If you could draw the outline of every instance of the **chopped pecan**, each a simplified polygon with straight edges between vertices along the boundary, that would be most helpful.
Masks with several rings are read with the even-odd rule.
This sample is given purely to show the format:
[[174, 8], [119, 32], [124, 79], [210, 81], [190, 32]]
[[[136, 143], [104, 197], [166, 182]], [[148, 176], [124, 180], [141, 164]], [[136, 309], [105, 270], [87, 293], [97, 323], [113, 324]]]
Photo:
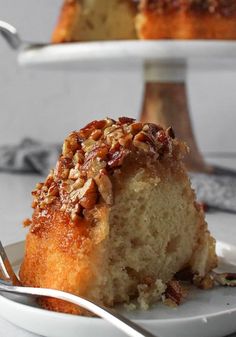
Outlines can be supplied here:
[[68, 137], [67, 140], [68, 140], [70, 145], [70, 149], [74, 152], [77, 150], [81, 149], [81, 141], [78, 135], [78, 132], [74, 132], [76, 131], [72, 132]]
[[28, 218], [23, 221], [23, 226], [26, 227], [30, 226], [32, 224], [32, 220]]
[[115, 143], [111, 146], [109, 151], [108, 158], [111, 159], [113, 154], [121, 149], [121, 144], [118, 142]]
[[79, 131], [79, 135], [82, 139], [86, 139], [91, 135], [93, 131], [99, 129], [103, 129], [106, 125], [107, 127], [107, 120], [95, 120], [88, 124], [83, 128]]
[[62, 147], [62, 155], [65, 157], [69, 158], [73, 158], [74, 153], [73, 152], [70, 146], [70, 143], [68, 139], [65, 139], [65, 140]]
[[73, 157], [73, 162], [75, 165], [78, 164], [82, 165], [84, 162], [84, 152], [83, 150], [80, 150], [76, 151], [76, 152]]
[[170, 128], [167, 128], [166, 132], [167, 136], [173, 139], [175, 139], [175, 135], [174, 131], [172, 127], [168, 127]]
[[69, 202], [74, 205], [79, 202], [80, 196], [80, 189], [74, 189], [76, 190], [72, 190], [69, 195]]
[[134, 123], [130, 125], [130, 132], [133, 134], [131, 135], [135, 135], [141, 131], [143, 127], [143, 123], [139, 122], [135, 123]]
[[114, 132], [114, 131], [118, 129], [122, 130], [121, 126], [120, 125], [112, 124], [112, 125], [107, 127], [104, 131], [104, 136], [105, 138], [110, 134]]
[[118, 140], [120, 145], [126, 148], [130, 148], [130, 147], [132, 143], [133, 138], [131, 134], [127, 134], [125, 135]]
[[50, 173], [47, 177], [44, 184], [43, 185], [42, 184], [40, 188], [41, 190], [44, 186], [49, 187], [50, 187], [54, 180], [53, 175]]
[[55, 171], [55, 174], [58, 179], [67, 179], [69, 174], [70, 168], [72, 168], [73, 164], [72, 165], [72, 160], [70, 158], [66, 158], [62, 156], [60, 156], [62, 157], [58, 160]]
[[103, 144], [103, 145], [100, 146], [98, 145], [91, 150], [86, 157], [86, 162], [96, 157], [98, 157], [102, 159], [103, 160], [105, 159], [107, 155], [109, 150], [108, 146]]
[[66, 204], [62, 204], [61, 208], [59, 209], [63, 212], [65, 212], [67, 208], [67, 205]]
[[82, 207], [86, 209], [89, 209], [93, 208], [96, 203], [98, 195], [97, 190], [97, 186], [95, 182], [91, 177], [90, 179], [88, 179], [84, 185], [79, 191], [79, 202]]
[[157, 137], [157, 141], [164, 145], [168, 145], [168, 139], [166, 134], [164, 130], [160, 130], [159, 132], [158, 130]]
[[135, 119], [127, 117], [121, 117], [119, 118], [118, 119], [120, 124], [132, 124], [135, 120]]
[[80, 172], [78, 167], [74, 168], [73, 168], [70, 170], [68, 178], [72, 180], [77, 180], [80, 176]]
[[134, 137], [133, 142], [134, 146], [147, 152], [151, 150], [155, 151], [155, 143], [151, 136], [146, 133], [142, 131], [141, 131]]
[[221, 285], [225, 286], [236, 287], [236, 273], [213, 273], [212, 278], [213, 276], [214, 281]]
[[48, 205], [52, 203], [56, 200], [56, 197], [51, 195], [48, 196], [41, 202], [40, 207], [42, 205], [43, 208], [45, 205]]
[[106, 125], [105, 127], [112, 126], [110, 125], [116, 124], [116, 121], [110, 118], [107, 118], [105, 119]]
[[98, 190], [101, 195], [103, 199], [108, 205], [112, 205], [113, 203], [113, 199], [112, 184], [105, 169], [102, 169], [99, 174], [95, 177], [95, 181], [98, 187]]
[[124, 136], [124, 132], [123, 132], [122, 128], [118, 128], [108, 134], [106, 139], [107, 143], [109, 146], [113, 146]]
[[87, 177], [90, 178], [95, 177], [102, 169], [106, 168], [106, 161], [101, 160], [98, 156], [91, 161], [91, 165], [88, 168], [87, 173]]
[[167, 283], [167, 288], [165, 292], [165, 296], [168, 300], [169, 299], [178, 305], [186, 298], [187, 293], [185, 289], [180, 285], [179, 281], [175, 280], [172, 280]]
[[143, 129], [145, 132], [146, 130], [145, 131], [146, 126], [148, 128], [148, 132], [153, 136], [156, 137], [157, 132], [164, 129], [161, 129], [163, 128], [158, 125], [151, 123], [146, 123]]
[[38, 183], [36, 184], [36, 188], [33, 192], [32, 190], [32, 194], [34, 194], [36, 192], [34, 191], [41, 190], [44, 185], [44, 183]]
[[82, 148], [86, 154], [86, 152], [90, 152], [93, 148], [95, 145], [96, 147], [96, 141], [90, 138], [88, 139], [86, 139], [82, 144]]
[[59, 190], [57, 184], [54, 182], [53, 182], [48, 191], [48, 195], [51, 196], [59, 196]]
[[84, 183], [85, 183], [84, 179], [83, 179], [79, 177], [73, 184], [72, 186], [72, 190], [78, 189], [82, 187], [83, 187]]
[[102, 136], [102, 131], [99, 129], [95, 130], [94, 130], [91, 135], [91, 138], [96, 141]]
[[127, 153], [125, 150], [126, 149], [121, 148], [115, 152], [111, 154], [110, 159], [107, 164], [109, 168], [112, 168], [116, 167], [121, 166], [125, 157]]
[[48, 190], [48, 186], [44, 184], [41, 190], [44, 192], [47, 192]]

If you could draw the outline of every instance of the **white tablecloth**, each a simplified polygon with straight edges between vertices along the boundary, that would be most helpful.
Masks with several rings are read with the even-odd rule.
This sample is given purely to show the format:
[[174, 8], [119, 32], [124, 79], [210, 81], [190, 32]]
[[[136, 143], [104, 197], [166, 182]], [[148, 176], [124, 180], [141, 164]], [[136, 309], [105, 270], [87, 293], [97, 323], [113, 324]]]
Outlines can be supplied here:
[[[0, 173], [0, 233], [1, 233], [0, 237], [3, 244], [6, 245], [20, 241], [24, 239], [26, 230], [23, 229], [22, 222], [23, 219], [30, 216], [31, 212], [30, 203], [31, 205], [31, 192], [35, 184], [43, 178], [33, 175], [11, 175], [3, 173]], [[207, 215], [207, 219], [209, 223], [209, 226], [214, 235], [220, 240], [225, 241], [224, 237], [227, 233], [227, 241], [236, 245], [236, 215], [221, 213], [212, 213]], [[0, 317], [0, 337], [35, 337], [35, 335], [20, 329], [3, 320]], [[231, 226], [231, 231], [230, 235], [227, 231], [222, 231], [222, 227], [226, 228], [235, 222], [235, 226]], [[229, 166], [236, 168], [236, 161], [224, 161]], [[217, 163], [222, 164], [222, 159]], [[236, 337], [235, 333], [233, 337]], [[230, 236], [230, 241], [228, 238]]]

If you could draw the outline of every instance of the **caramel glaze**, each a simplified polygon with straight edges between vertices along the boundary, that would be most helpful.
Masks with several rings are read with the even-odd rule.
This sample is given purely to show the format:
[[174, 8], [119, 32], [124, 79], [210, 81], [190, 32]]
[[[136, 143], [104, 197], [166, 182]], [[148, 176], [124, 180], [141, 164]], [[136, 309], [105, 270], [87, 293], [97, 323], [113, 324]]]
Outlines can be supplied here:
[[180, 11], [193, 13], [198, 14], [206, 14], [219, 15], [225, 17], [230, 17], [236, 15], [236, 0], [145, 0], [141, 2], [141, 9], [146, 11], [164, 13], [162, 12]]
[[[126, 159], [138, 156], [150, 158], [154, 162], [167, 158], [176, 158], [185, 154], [187, 146], [174, 139], [174, 134], [171, 128], [165, 130], [159, 126], [151, 123], [145, 123], [135, 122], [132, 118], [122, 117], [117, 121], [109, 119], [94, 121], [78, 131], [73, 132], [66, 138], [62, 149], [62, 153], [58, 160], [55, 170], [52, 170], [44, 182], [36, 185], [36, 189], [32, 192], [33, 198], [32, 206], [34, 210], [32, 220], [25, 221], [25, 225], [31, 225], [31, 232], [40, 237], [49, 231], [51, 225], [61, 223], [70, 228], [71, 236], [78, 235], [78, 243], [81, 237], [89, 236], [89, 229], [93, 224], [89, 221], [99, 216], [99, 207], [104, 203], [111, 207], [113, 200], [112, 184], [111, 180], [116, 171], [120, 169]], [[68, 245], [70, 240], [68, 237], [62, 245]], [[75, 231], [75, 227], [81, 229]]]

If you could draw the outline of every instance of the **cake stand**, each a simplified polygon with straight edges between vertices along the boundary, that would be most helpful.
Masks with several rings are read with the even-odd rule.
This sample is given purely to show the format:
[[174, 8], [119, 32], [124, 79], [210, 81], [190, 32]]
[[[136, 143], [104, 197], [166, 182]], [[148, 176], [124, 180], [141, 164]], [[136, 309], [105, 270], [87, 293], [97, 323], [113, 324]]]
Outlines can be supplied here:
[[236, 42], [232, 41], [138, 41], [119, 41], [74, 43], [54, 45], [50, 45], [42, 47], [25, 49], [20, 52], [18, 58], [19, 63], [23, 66], [38, 68], [72, 70], [76, 71], [90, 69], [96, 70], [113, 69], [129, 69], [132, 67], [142, 67], [145, 87], [145, 92], [143, 101], [143, 105], [140, 112], [140, 119], [144, 122], [154, 122], [165, 127], [173, 126], [176, 136], [186, 141], [191, 150], [186, 163], [189, 169], [193, 171], [208, 172], [213, 172], [213, 168], [206, 164], [198, 148], [194, 135], [189, 110], [186, 86], [186, 75], [189, 65], [208, 66], [215, 66], [216, 68], [228, 66], [236, 70]]

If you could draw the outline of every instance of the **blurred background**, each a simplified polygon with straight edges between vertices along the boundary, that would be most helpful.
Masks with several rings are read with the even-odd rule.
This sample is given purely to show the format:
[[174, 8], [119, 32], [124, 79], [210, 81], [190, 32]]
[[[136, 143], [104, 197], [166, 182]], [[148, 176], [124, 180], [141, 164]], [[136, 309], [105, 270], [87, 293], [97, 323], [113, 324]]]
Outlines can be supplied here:
[[[39, 140], [61, 143], [66, 135], [72, 130], [79, 128], [92, 119], [107, 116], [116, 117], [123, 114], [138, 118], [141, 107], [143, 86], [142, 81], [142, 72], [139, 68], [128, 71], [116, 71], [94, 72], [87, 69], [82, 73], [25, 69], [17, 66], [16, 54], [9, 49], [4, 40], [0, 38], [0, 130], [0, 145], [18, 143], [23, 137], [32, 137]], [[236, 68], [229, 65], [225, 67], [204, 67], [204, 69], [190, 68], [188, 75], [188, 87], [190, 102], [191, 114], [198, 143], [202, 152], [212, 154], [222, 152], [233, 153], [236, 149], [234, 138], [236, 119]], [[23, 0], [19, 1], [7, 0], [0, 0], [0, 17], [18, 27], [20, 33], [25, 39], [35, 41], [49, 41], [58, 16], [62, 0]]]
[[[78, 129], [91, 120], [109, 116], [115, 118], [122, 115], [139, 118], [142, 102], [143, 85], [142, 68], [119, 71], [111, 70], [97, 72], [86, 69], [82, 72], [68, 72], [21, 68], [17, 65], [17, 54], [12, 51], [0, 35], [0, 148], [7, 144], [11, 145], [18, 144], [26, 137], [45, 142], [62, 144], [64, 137], [73, 130]], [[236, 168], [236, 143], [235, 139], [236, 111], [236, 66], [227, 61], [222, 60], [223, 66], [190, 67], [187, 76], [189, 101], [194, 130], [200, 150], [204, 153], [208, 161], [227, 167]], [[37, 181], [43, 180], [42, 176], [22, 174], [11, 174], [7, 171], [0, 173], [0, 229], [1, 239], [4, 245], [24, 240], [26, 232], [22, 225], [23, 220], [31, 215], [31, 192]], [[16, 26], [23, 39], [39, 42], [48, 42], [56, 23], [63, 0], [0, 0], [0, 18]], [[209, 213], [207, 217], [210, 228], [217, 239], [235, 244], [235, 216], [233, 212], [223, 213]], [[226, 200], [227, 207], [235, 210], [236, 183], [223, 176], [223, 185], [227, 187], [226, 192], [220, 189], [221, 179], [217, 184], [213, 181], [213, 188], [210, 194], [211, 198], [215, 199], [215, 190], [220, 191], [218, 200]], [[0, 318], [0, 335], [12, 337], [17, 335], [27, 337], [32, 335], [23, 332], [7, 323]], [[224, 195], [230, 196], [231, 204], [227, 204], [228, 199]], [[205, 179], [201, 185], [206, 186]]]

